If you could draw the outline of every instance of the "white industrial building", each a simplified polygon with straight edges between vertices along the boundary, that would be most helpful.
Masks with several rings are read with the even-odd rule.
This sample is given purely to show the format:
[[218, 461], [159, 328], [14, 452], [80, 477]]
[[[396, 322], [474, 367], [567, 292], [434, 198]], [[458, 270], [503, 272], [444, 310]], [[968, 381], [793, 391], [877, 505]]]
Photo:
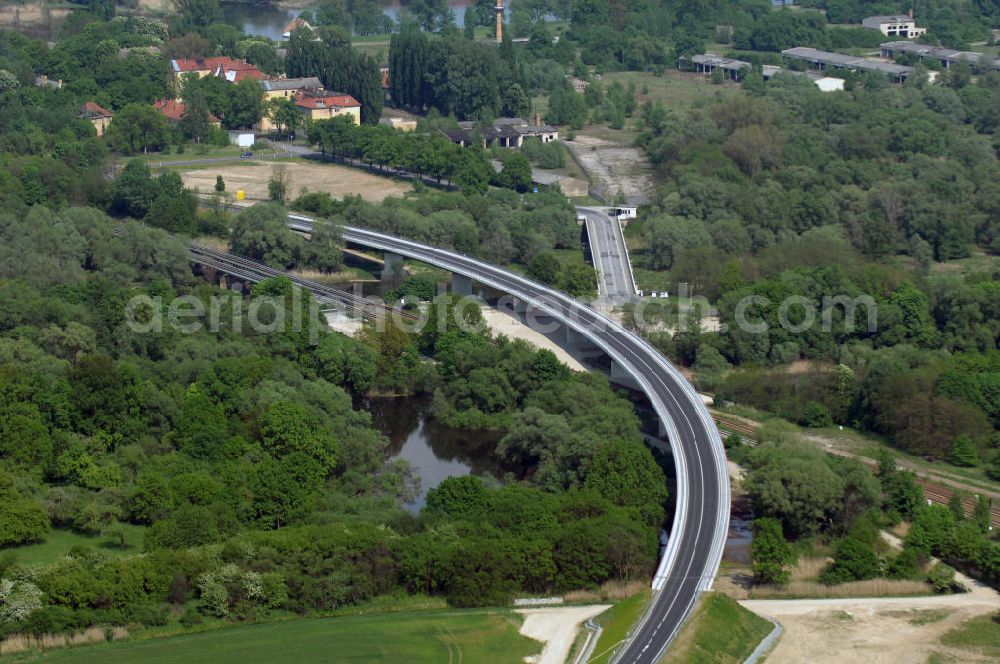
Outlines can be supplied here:
[[863, 18], [862, 27], [869, 29], [880, 30], [884, 35], [894, 37], [901, 37], [905, 39], [910, 39], [918, 37], [926, 33], [926, 28], [917, 27], [911, 11], [910, 15], [882, 15]]

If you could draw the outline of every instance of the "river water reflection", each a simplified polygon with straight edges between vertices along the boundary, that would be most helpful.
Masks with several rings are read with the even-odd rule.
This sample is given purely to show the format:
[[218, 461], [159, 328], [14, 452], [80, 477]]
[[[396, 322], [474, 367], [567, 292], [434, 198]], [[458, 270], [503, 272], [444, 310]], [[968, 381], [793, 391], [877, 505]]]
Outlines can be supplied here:
[[[300, 15], [305, 9], [283, 9], [274, 5], [234, 4], [223, 4], [223, 11], [226, 22], [239, 28], [246, 34], [263, 36], [276, 41], [281, 41], [284, 30], [291, 19]], [[464, 15], [467, 8], [473, 3], [469, 0], [448, 2], [448, 6], [454, 11], [456, 25], [460, 26], [464, 25]], [[398, 21], [401, 7], [399, 2], [391, 2], [382, 10], [394, 21]]]
[[450, 428], [429, 417], [430, 398], [369, 398], [363, 406], [371, 413], [375, 426], [390, 440], [389, 455], [392, 459], [402, 458], [409, 462], [420, 479], [420, 492], [412, 508], [417, 511], [424, 506], [427, 492], [449, 477], [473, 475], [501, 478], [505, 472], [494, 453], [496, 445], [502, 435], [500, 432], [470, 431]]

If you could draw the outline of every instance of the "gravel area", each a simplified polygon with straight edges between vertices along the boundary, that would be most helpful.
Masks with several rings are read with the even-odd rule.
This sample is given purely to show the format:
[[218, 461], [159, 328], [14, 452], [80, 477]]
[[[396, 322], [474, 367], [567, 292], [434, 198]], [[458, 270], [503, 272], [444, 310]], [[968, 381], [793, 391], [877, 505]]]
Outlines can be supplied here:
[[525, 617], [519, 633], [545, 643], [541, 654], [524, 659], [531, 664], [564, 664], [582, 623], [608, 609], [611, 605], [595, 605], [591, 606], [527, 609], [516, 611]]
[[570, 150], [591, 179], [592, 189], [606, 199], [613, 198], [620, 190], [631, 203], [643, 203], [648, 201], [654, 187], [652, 166], [644, 152], [637, 147], [625, 146], [603, 139], [591, 136], [577, 135], [573, 141], [565, 141], [564, 145]]

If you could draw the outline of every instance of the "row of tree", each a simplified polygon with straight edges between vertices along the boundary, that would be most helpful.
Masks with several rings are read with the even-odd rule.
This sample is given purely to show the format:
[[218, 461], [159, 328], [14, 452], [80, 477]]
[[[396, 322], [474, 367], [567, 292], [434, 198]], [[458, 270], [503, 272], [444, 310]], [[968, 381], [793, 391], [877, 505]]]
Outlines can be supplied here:
[[392, 38], [389, 55], [389, 91], [394, 105], [422, 112], [433, 108], [445, 115], [454, 115], [461, 119], [490, 119], [500, 116], [524, 116], [530, 111], [525, 74], [509, 35], [500, 46], [481, 44], [457, 36], [431, 37], [410, 27]]

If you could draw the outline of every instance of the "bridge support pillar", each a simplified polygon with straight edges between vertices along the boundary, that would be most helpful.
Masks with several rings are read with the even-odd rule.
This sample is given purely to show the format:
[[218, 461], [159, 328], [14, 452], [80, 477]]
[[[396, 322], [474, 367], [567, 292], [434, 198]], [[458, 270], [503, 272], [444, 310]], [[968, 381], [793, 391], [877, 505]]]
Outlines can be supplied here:
[[390, 253], [386, 252], [384, 256], [384, 263], [381, 275], [382, 282], [401, 282], [404, 277], [404, 257], [398, 254]]
[[563, 327], [567, 344], [579, 348], [593, 345], [589, 338], [572, 327], [568, 325], [563, 325]]
[[451, 290], [453, 294], [463, 296], [471, 296], [473, 293], [473, 280], [469, 277], [460, 274], [452, 273], [451, 278]]
[[625, 370], [616, 362], [613, 359], [611, 363], [610, 381], [615, 384], [634, 389], [641, 390], [641, 385], [633, 377], [630, 373]]
[[218, 273], [219, 289], [226, 290], [228, 287], [228, 276], [224, 273]]

